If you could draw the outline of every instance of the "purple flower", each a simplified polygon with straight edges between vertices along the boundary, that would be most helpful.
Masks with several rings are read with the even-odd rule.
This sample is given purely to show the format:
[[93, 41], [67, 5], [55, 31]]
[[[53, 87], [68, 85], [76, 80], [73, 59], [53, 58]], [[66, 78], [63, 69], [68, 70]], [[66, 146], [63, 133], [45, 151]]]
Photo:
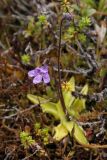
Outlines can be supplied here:
[[34, 77], [33, 82], [35, 84], [41, 83], [42, 81], [47, 84], [48, 83], [50, 82], [50, 77], [48, 73], [48, 66], [47, 65], [43, 65], [45, 66], [38, 67], [33, 70], [29, 71], [28, 74], [29, 77]]

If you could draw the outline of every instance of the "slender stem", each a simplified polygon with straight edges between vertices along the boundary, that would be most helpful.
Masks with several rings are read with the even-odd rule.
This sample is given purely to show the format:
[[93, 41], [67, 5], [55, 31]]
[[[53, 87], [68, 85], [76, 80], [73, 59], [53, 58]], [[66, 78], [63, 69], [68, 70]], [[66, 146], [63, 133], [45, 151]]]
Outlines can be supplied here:
[[80, 0], [76, 0], [77, 5], [80, 6]]
[[60, 65], [61, 49], [61, 40], [62, 28], [63, 18], [60, 23], [60, 28], [59, 41], [58, 55], [58, 92], [60, 101], [64, 111], [65, 113], [66, 108], [63, 96], [62, 92], [61, 83], [61, 78]]

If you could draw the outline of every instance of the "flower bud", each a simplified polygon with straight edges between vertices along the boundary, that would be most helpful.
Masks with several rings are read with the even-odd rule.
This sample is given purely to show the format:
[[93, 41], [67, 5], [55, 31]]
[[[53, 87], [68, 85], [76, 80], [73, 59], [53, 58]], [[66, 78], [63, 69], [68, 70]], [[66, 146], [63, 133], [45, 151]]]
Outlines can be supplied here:
[[73, 19], [73, 15], [72, 15], [69, 13], [63, 13], [63, 20], [72, 20]]

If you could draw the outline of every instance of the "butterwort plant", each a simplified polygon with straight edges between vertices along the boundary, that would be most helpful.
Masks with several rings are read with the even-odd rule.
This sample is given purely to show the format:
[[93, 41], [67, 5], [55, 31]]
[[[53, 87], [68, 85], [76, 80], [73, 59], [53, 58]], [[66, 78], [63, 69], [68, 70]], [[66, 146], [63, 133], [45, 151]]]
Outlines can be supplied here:
[[[78, 123], [77, 120], [81, 113], [85, 108], [85, 101], [86, 101], [83, 97], [83, 99], [76, 98], [71, 94], [74, 90], [75, 92], [75, 80], [73, 76], [67, 83], [62, 86], [61, 87], [60, 70], [60, 65], [61, 47], [61, 31], [63, 20], [67, 19], [65, 18], [69, 19], [68, 13], [66, 17], [65, 14], [61, 21], [60, 26], [60, 32], [58, 56], [58, 70], [59, 80], [58, 84], [59, 86], [58, 90], [59, 94], [59, 101], [55, 103], [48, 101], [45, 98], [29, 94], [27, 96], [29, 100], [35, 104], [40, 104], [41, 107], [43, 112], [53, 115], [56, 120], [59, 120], [59, 124], [56, 126], [54, 128], [55, 133], [54, 138], [55, 139], [59, 141], [69, 134], [75, 138], [80, 144], [88, 144], [88, 142], [85, 136], [84, 130], [82, 128]], [[44, 66], [42, 67], [38, 67], [34, 70], [31, 71], [27, 74], [31, 77], [34, 77], [33, 82], [33, 83], [37, 84], [43, 81], [45, 82], [43, 83], [47, 83], [51, 80], [50, 79], [48, 72], [48, 67]], [[83, 88], [82, 87], [81, 94], [86, 95], [88, 91], [88, 86], [87, 83]], [[72, 118], [71, 120], [68, 116], [71, 116]], [[66, 116], [66, 112], [68, 113]]]
[[33, 82], [34, 84], [38, 84], [42, 82], [44, 82], [46, 84], [50, 82], [50, 78], [48, 70], [48, 65], [44, 64], [46, 65], [44, 65], [40, 67], [35, 68], [35, 69], [28, 72], [28, 76], [32, 78], [33, 78]]
[[[85, 109], [85, 101], [87, 101], [83, 98], [79, 99], [80, 98], [75, 98], [71, 93], [75, 91], [75, 80], [73, 76], [70, 80], [65, 83], [62, 84], [62, 90], [65, 104], [67, 113], [69, 114], [67, 115], [73, 118], [70, 120], [68, 120], [68, 118], [66, 114], [64, 112], [62, 106], [60, 102], [60, 99], [59, 101], [55, 103], [50, 101], [46, 101], [48, 100], [42, 97], [30, 94], [27, 95], [28, 99], [33, 103], [36, 104], [40, 104], [41, 107], [43, 112], [47, 113], [51, 115], [57, 120], [59, 120], [59, 124], [53, 128], [55, 132], [54, 137], [55, 140], [59, 141], [69, 134], [75, 138], [77, 142], [78, 142], [81, 144], [88, 144], [88, 142], [85, 135], [84, 131], [81, 126], [77, 123], [79, 117], [81, 114]], [[86, 95], [88, 91], [88, 85], [86, 84], [82, 89], [80, 93], [84, 95]]]

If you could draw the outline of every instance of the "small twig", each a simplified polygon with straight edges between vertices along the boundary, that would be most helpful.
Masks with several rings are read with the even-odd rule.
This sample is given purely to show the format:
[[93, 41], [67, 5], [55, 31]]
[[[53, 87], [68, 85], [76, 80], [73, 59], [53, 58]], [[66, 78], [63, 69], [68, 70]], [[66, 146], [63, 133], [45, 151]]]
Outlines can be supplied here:
[[107, 88], [106, 88], [99, 93], [94, 93], [93, 95], [89, 95], [88, 93], [88, 95], [84, 95], [78, 92], [75, 92], [77, 91], [70, 93], [74, 96], [80, 98], [84, 98], [90, 100], [88, 101], [93, 101], [100, 102], [107, 98]]
[[77, 39], [77, 44], [81, 52], [84, 56], [88, 64], [90, 64], [89, 68], [90, 67], [91, 67], [96, 70], [98, 67], [98, 65], [94, 59], [93, 57], [92, 59], [92, 56], [88, 54], [88, 53], [84, 51], [79, 41]]
[[6, 153], [6, 157], [3, 159], [6, 160], [11, 159], [9, 157], [13, 155], [11, 154], [15, 151], [15, 147], [13, 150], [8, 153]]
[[37, 149], [34, 153], [20, 160], [29, 160], [29, 158], [33, 157], [37, 152]]
[[1, 117], [0, 118], [1, 119], [11, 119], [11, 118], [16, 116], [20, 114], [22, 114], [31, 110], [38, 106], [41, 106], [39, 105], [44, 104], [50, 101], [50, 100], [50, 99], [43, 102], [38, 105], [39, 104], [33, 105], [31, 107], [21, 111], [20, 110], [16, 113], [9, 116]]
[[87, 126], [87, 125], [91, 127], [95, 125], [95, 126], [103, 122], [101, 121], [98, 121], [94, 122], [80, 122], [78, 123], [82, 126]]
[[103, 16], [107, 16], [107, 13], [105, 12], [96, 11], [94, 14], [95, 15]]
[[16, 113], [9, 116], [1, 117], [0, 118], [1, 119], [11, 119], [13, 117], [17, 116], [18, 114], [22, 114], [31, 110], [38, 106], [39, 105], [32, 105], [31, 107], [21, 111], [19, 111]]
[[96, 138], [97, 137], [106, 132], [106, 129], [104, 127], [106, 122], [105, 119], [104, 119], [102, 124], [100, 128], [100, 132], [96, 134]]
[[34, 152], [34, 153], [20, 160], [30, 160], [28, 159], [35, 155], [38, 151], [40, 151], [49, 159], [47, 160], [51, 160], [50, 159], [46, 151], [37, 143], [35, 143], [36, 148], [37, 148]]
[[95, 144], [84, 144], [80, 143], [82, 144], [78, 147], [82, 148], [81, 147], [85, 148], [96, 149], [100, 148], [101, 149], [107, 148], [107, 147], [106, 143], [105, 145]]
[[[93, 69], [82, 70], [84, 69], [80, 68], [76, 70], [73, 70], [69, 69], [71, 70], [67, 69], [60, 69], [60, 72], [62, 72], [74, 74], [84, 74], [82, 75], [87, 76], [89, 72], [90, 73], [92, 70]], [[52, 68], [56, 71], [58, 71], [58, 68], [54, 67]]]

